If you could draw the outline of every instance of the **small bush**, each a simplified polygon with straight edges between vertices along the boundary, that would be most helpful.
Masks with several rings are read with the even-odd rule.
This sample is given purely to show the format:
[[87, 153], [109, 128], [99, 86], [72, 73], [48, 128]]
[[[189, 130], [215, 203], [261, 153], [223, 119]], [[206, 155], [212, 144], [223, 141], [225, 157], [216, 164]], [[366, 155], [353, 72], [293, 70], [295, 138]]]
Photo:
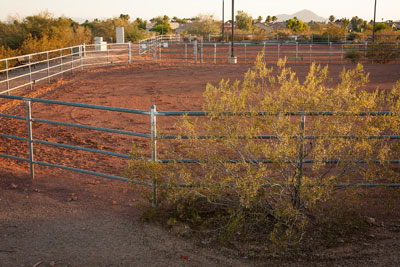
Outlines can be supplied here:
[[351, 47], [347, 49], [344, 56], [345, 59], [351, 61], [352, 63], [356, 63], [361, 57], [361, 56], [357, 47]]

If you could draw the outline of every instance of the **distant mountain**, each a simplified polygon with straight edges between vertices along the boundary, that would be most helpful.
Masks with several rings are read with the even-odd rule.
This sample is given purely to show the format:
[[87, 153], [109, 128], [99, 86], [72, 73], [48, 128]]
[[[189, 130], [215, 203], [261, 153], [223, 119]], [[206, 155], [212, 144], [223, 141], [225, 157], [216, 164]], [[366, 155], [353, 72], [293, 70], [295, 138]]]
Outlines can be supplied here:
[[313, 12], [305, 9], [305, 10], [300, 11], [290, 15], [284, 14], [277, 15], [278, 21], [286, 21], [292, 18], [296, 17], [301, 20], [305, 22], [315, 21], [316, 22], [324, 22], [328, 19], [319, 16]]

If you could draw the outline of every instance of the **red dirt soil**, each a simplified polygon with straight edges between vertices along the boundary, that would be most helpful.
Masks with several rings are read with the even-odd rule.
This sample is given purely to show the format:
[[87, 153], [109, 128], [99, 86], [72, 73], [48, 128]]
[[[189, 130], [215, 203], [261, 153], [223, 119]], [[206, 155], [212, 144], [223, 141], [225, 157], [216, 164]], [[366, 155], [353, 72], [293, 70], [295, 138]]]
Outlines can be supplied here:
[[[262, 263], [241, 258], [233, 251], [222, 248], [209, 248], [205, 245], [172, 236], [160, 227], [142, 223], [138, 203], [144, 202], [138, 191], [124, 183], [47, 167], [36, 166], [36, 179], [32, 181], [29, 176], [29, 167], [27, 163], [0, 158], [0, 266], [32, 266], [41, 262], [40, 266], [95, 266], [240, 266], [262, 265], [303, 266], [351, 265], [360, 266], [368, 265], [395, 266], [400, 264], [400, 238], [399, 231], [390, 231], [384, 227], [375, 229], [375, 239], [367, 244], [344, 245], [339, 249], [322, 252], [311, 260], [292, 260], [272, 259]], [[159, 111], [190, 111], [201, 110], [206, 83], [218, 84], [221, 79], [241, 79], [250, 65], [203, 65], [133, 64], [128, 66], [114, 66], [85, 70], [48, 85], [37, 86], [34, 91], [19, 91], [19, 95], [81, 103], [146, 110], [154, 103]], [[145, 133], [150, 133], [149, 116], [132, 115], [71, 107], [32, 103], [33, 117], [37, 118]], [[133, 140], [148, 149], [148, 140], [119, 135], [38, 123], [33, 124], [33, 137], [38, 139], [128, 154]], [[43, 161], [122, 176], [127, 161], [104, 155], [74, 151], [35, 144], [35, 160]], [[400, 65], [365, 65], [365, 70], [371, 73], [368, 89], [389, 89], [400, 77]], [[23, 157], [28, 157], [26, 142], [0, 138], [0, 153]], [[1, 133], [27, 137], [26, 122], [2, 118], [0, 128]], [[26, 116], [26, 105], [15, 102], [0, 100], [0, 113]], [[330, 64], [331, 82], [333, 86], [343, 66]], [[300, 79], [304, 79], [309, 65], [292, 65]], [[159, 118], [160, 128], [166, 129], [172, 125], [173, 119]], [[400, 217], [389, 220], [395, 229], [400, 229]]]

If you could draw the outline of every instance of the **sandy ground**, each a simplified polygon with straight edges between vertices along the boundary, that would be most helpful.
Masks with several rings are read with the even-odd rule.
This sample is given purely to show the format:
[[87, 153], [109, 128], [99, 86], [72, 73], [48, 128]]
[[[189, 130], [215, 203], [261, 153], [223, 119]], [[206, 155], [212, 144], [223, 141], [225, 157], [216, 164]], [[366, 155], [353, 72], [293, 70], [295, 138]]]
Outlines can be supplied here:
[[[304, 261], [271, 259], [266, 262], [254, 262], [239, 257], [233, 252], [226, 249], [208, 247], [193, 241], [174, 237], [159, 227], [141, 222], [139, 205], [143, 200], [137, 190], [130, 188], [126, 183], [45, 167], [36, 166], [36, 178], [33, 182], [29, 176], [28, 164], [0, 158], [0, 266], [44, 266], [54, 265], [59, 266], [241, 266], [261, 265], [306, 266], [311, 264], [321, 266], [366, 266], [396, 266], [400, 264], [399, 242], [400, 218], [391, 218], [392, 228], [379, 227], [371, 242], [324, 252], [312, 259]], [[82, 71], [49, 85], [38, 85], [34, 91], [22, 91], [17, 94], [58, 100], [118, 107], [148, 110], [154, 103], [159, 111], [185, 111], [201, 110], [203, 92], [208, 81], [216, 85], [222, 78], [241, 79], [249, 65], [182, 65], [134, 64], [129, 66], [113, 66]], [[130, 115], [113, 112], [101, 112], [70, 107], [33, 103], [33, 117], [116, 129], [150, 133], [149, 116]], [[132, 141], [146, 148], [149, 140], [39, 123], [34, 123], [33, 138], [129, 154]], [[65, 165], [122, 176], [126, 160], [91, 153], [74, 151], [35, 144], [35, 159]], [[400, 77], [400, 65], [365, 65], [366, 70], [371, 72], [369, 88], [389, 89]], [[27, 158], [27, 146], [24, 142], [0, 138], [0, 152]], [[1, 119], [0, 132], [20, 136], [26, 136], [26, 122], [5, 119]], [[26, 115], [26, 107], [15, 102], [0, 100], [0, 113]], [[331, 83], [335, 84], [342, 65], [330, 65]], [[304, 77], [307, 71], [307, 65], [294, 65], [299, 77]], [[172, 120], [160, 119], [159, 124], [166, 129], [171, 126]]]

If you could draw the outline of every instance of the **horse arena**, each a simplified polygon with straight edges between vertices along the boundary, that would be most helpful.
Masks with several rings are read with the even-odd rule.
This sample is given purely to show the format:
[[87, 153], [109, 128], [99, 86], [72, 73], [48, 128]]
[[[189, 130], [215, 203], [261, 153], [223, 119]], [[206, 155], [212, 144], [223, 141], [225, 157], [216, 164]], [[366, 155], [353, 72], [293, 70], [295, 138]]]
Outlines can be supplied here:
[[[255, 264], [227, 249], [219, 251], [170, 235], [157, 226], [145, 224], [141, 221], [139, 203], [144, 201], [137, 187], [129, 187], [126, 183], [48, 166], [35, 165], [35, 179], [31, 180], [29, 163], [0, 157], [0, 226], [2, 237], [0, 244], [0, 266], [47, 266], [53, 264], [57, 266], [127, 266], [134, 262], [138, 266], [249, 266]], [[112, 60], [107, 53], [102, 60], [110, 64], [81, 69], [75, 62], [82, 59], [72, 57], [63, 76], [55, 76], [52, 81], [34, 82], [10, 93], [15, 96], [27, 97], [129, 109], [148, 110], [155, 104], [158, 111], [201, 111], [204, 102], [203, 95], [207, 83], [217, 85], [221, 79], [242, 80], [245, 73], [251, 66], [257, 54], [242, 53], [238, 64], [226, 64], [228, 51], [214, 57], [214, 46], [203, 48], [203, 58], [190, 52], [179, 54], [179, 62], [165, 51], [156, 55], [131, 54], [130, 64], [118, 64], [118, 60], [127, 61], [126, 54], [116, 55]], [[31, 102], [32, 118], [105, 128], [150, 134], [150, 117], [138, 114], [128, 114], [116, 111], [104, 111], [68, 106]], [[32, 126], [32, 139], [124, 154], [129, 154], [133, 142], [145, 148], [151, 147], [149, 140], [139, 137], [45, 123], [35, 120]], [[78, 151], [64, 147], [56, 147], [42, 143], [34, 143], [33, 147], [35, 160], [123, 177], [127, 159], [85, 151]], [[400, 238], [399, 233], [383, 232], [378, 234], [383, 241], [369, 245], [328, 252], [331, 258], [328, 264], [349, 265], [368, 265], [400, 262], [397, 250]], [[390, 89], [400, 78], [400, 68], [398, 64], [372, 64], [366, 61], [364, 67], [371, 75], [367, 90]], [[29, 157], [29, 148], [26, 141], [0, 137], [0, 153], [25, 158]], [[341, 70], [356, 66], [347, 62], [339, 63], [340, 59], [328, 48], [327, 56], [320, 60], [321, 65], [329, 64], [330, 86], [337, 84]], [[3, 116], [0, 126], [0, 133], [14, 136], [27, 137], [29, 131], [25, 120], [14, 120]], [[291, 52], [288, 63], [302, 81], [308, 72], [310, 56], [304, 48], [302, 57]], [[25, 101], [5, 99], [0, 98], [0, 113], [23, 117], [27, 115]], [[158, 118], [157, 127], [167, 130], [171, 128], [177, 118]], [[285, 263], [278, 259], [270, 259], [269, 264], [287, 266], [307, 266], [312, 262]], [[276, 59], [281, 56], [271, 52], [267, 56], [267, 65], [276, 67]], [[38, 66], [38, 70], [51, 74], [50, 66], [59, 64], [55, 61], [47, 66]], [[364, 251], [358, 257], [356, 251]], [[379, 252], [384, 245], [385, 253]], [[328, 263], [320, 260], [321, 266]], [[256, 51], [264, 49], [262, 44]]]

